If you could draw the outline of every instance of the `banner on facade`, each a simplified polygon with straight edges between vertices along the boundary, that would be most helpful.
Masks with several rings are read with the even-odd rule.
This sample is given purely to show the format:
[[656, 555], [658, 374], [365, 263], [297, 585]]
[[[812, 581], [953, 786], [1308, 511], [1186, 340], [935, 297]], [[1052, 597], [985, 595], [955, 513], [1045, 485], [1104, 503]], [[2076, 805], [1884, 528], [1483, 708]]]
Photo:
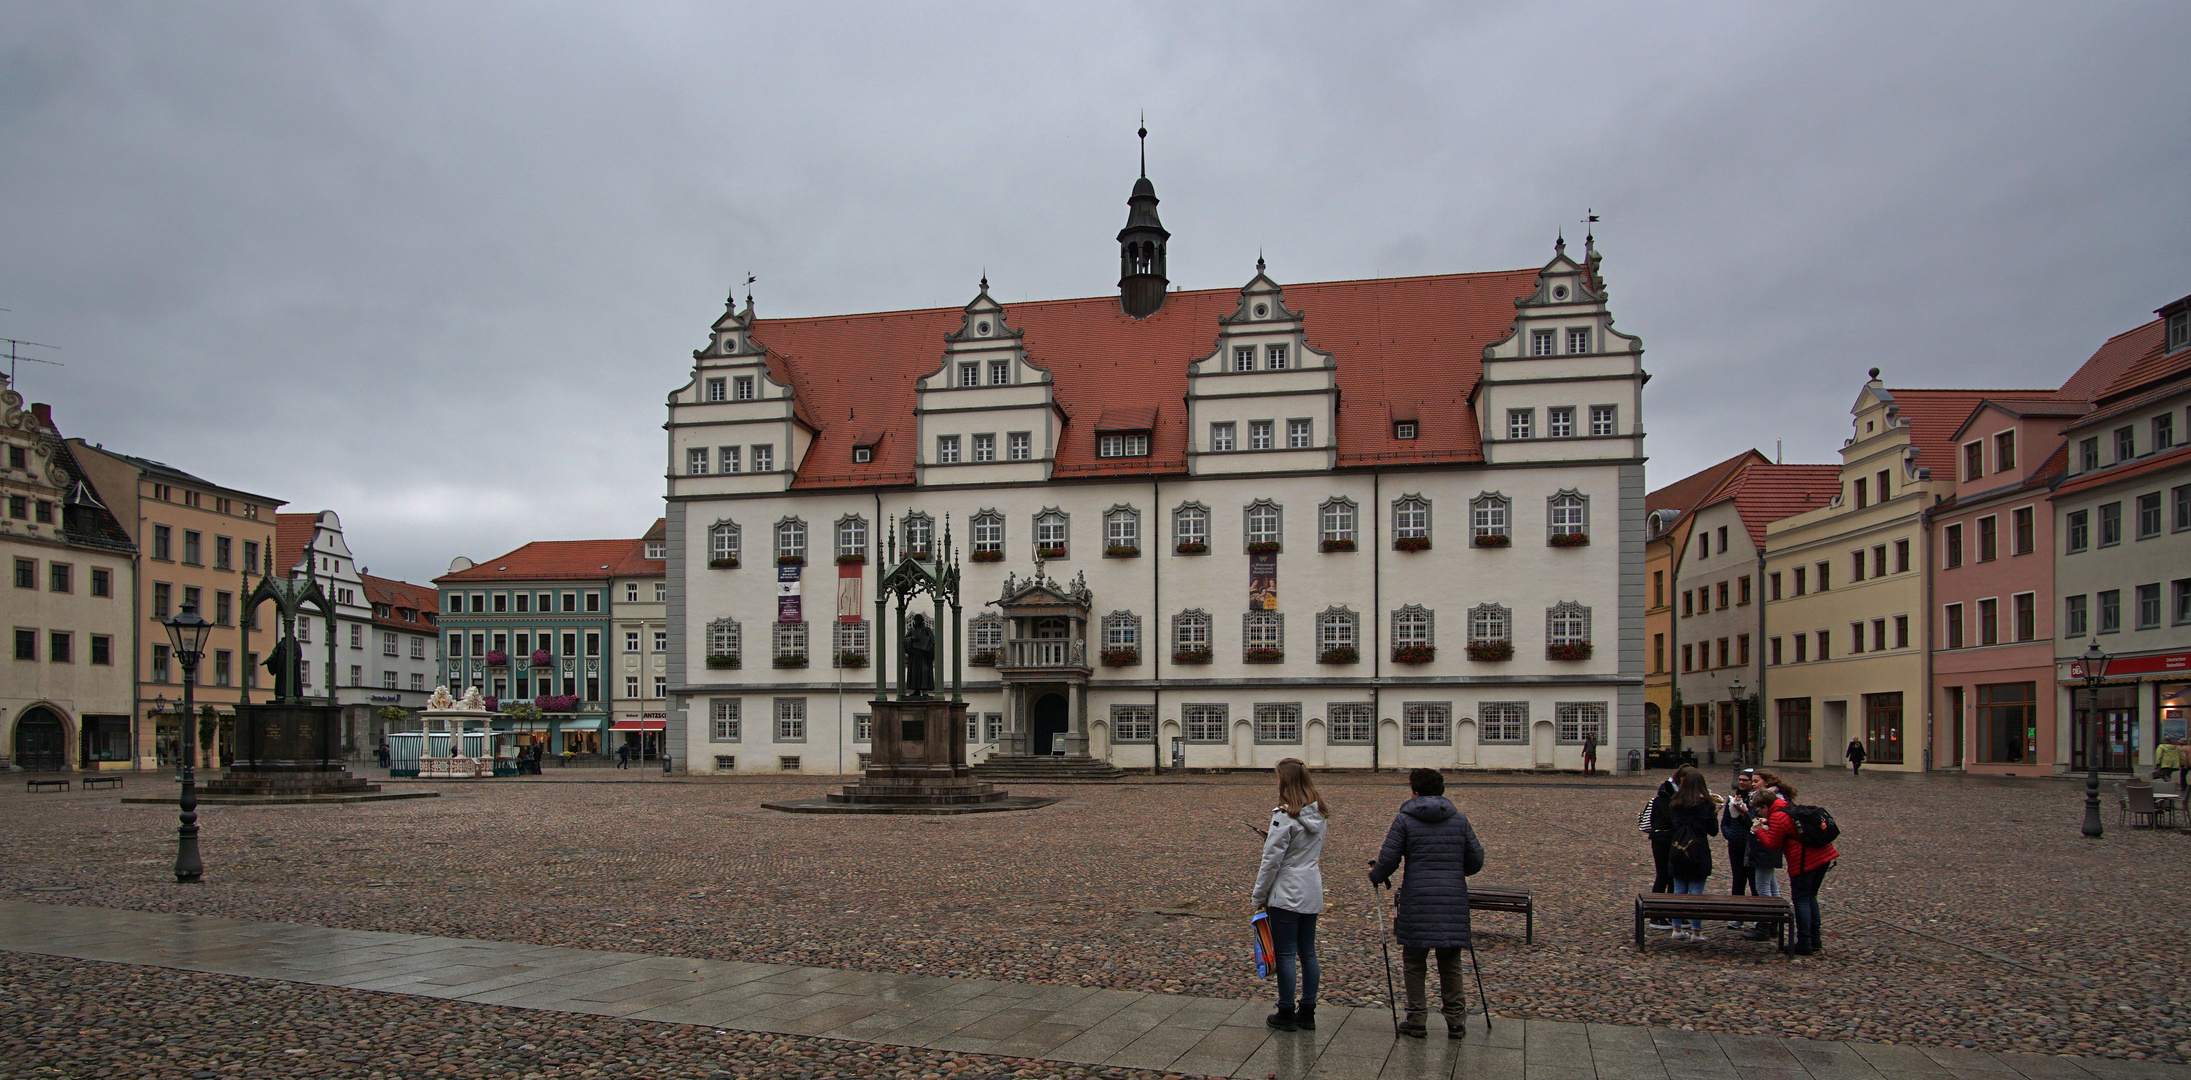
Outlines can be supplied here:
[[801, 565], [778, 565], [778, 623], [794, 623], [803, 622], [801, 591]]
[[861, 621], [861, 602], [864, 565], [856, 563], [838, 564], [837, 603], [837, 620], [841, 623], [856, 623]]
[[1249, 611], [1275, 611], [1278, 607], [1276, 576], [1277, 552], [1252, 552], [1249, 561], [1250, 583]]

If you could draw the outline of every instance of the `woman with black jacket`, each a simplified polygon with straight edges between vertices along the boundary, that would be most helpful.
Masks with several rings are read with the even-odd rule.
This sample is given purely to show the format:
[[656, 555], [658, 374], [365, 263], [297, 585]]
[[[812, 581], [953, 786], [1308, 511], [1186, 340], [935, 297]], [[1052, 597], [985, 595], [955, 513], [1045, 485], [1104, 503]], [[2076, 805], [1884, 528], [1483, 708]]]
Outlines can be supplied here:
[[[1712, 873], [1711, 840], [1719, 833], [1718, 802], [1708, 789], [1701, 771], [1692, 766], [1685, 766], [1676, 772], [1674, 779], [1675, 792], [1665, 805], [1663, 825], [1671, 830], [1667, 867], [1674, 878], [1674, 892], [1678, 894], [1704, 894], [1706, 882]], [[1701, 920], [1688, 920], [1686, 928], [1678, 918], [1671, 933], [1674, 940], [1705, 941]]]

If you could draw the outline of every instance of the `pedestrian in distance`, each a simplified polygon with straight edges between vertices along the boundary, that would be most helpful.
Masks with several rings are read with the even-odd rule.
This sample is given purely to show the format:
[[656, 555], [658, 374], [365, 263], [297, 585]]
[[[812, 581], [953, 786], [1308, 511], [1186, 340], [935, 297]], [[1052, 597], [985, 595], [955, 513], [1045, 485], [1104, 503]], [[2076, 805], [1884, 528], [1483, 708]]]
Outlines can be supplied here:
[[1267, 1018], [1267, 1026], [1281, 1031], [1314, 1030], [1320, 970], [1315, 947], [1316, 923], [1325, 905], [1319, 863], [1326, 832], [1329, 807], [1312, 782], [1302, 760], [1287, 757], [1276, 764], [1280, 803], [1273, 810], [1252, 895], [1254, 907], [1266, 911], [1275, 955], [1278, 984], [1278, 1010]]
[[1860, 770], [1868, 755], [1860, 739], [1852, 738], [1846, 750], [1845, 755], [1851, 768], [1852, 776], [1860, 774]]
[[1819, 846], [1806, 846], [1789, 809], [1797, 795], [1796, 785], [1781, 779], [1770, 788], [1771, 799], [1759, 813], [1754, 839], [1764, 846], [1783, 854], [1788, 872], [1795, 927], [1794, 955], [1810, 955], [1822, 948], [1818, 895], [1824, 878], [1839, 858], [1838, 850], [1829, 842]]
[[2156, 748], [2155, 761], [2155, 769], [2152, 778], [2158, 780], [2169, 779], [2171, 773], [2179, 772], [2182, 766], [2182, 749], [2178, 740], [2165, 740]]
[[1368, 874], [1371, 885], [1383, 885], [1405, 863], [1405, 873], [1399, 892], [1394, 934], [1403, 949], [1407, 1010], [1401, 1033], [1417, 1039], [1427, 1037], [1427, 961], [1435, 952], [1448, 1039], [1465, 1038], [1468, 1009], [1460, 953], [1472, 945], [1467, 878], [1483, 869], [1485, 852], [1466, 817], [1444, 796], [1445, 780], [1438, 770], [1419, 767], [1410, 773], [1411, 798], [1401, 807]]
[[[1743, 768], [1733, 778], [1734, 793], [1722, 803], [1718, 829], [1726, 844], [1731, 895], [1741, 896], [1751, 892], [1753, 882], [1747, 858], [1750, 845], [1752, 813], [1748, 804], [1748, 796], [1755, 786], [1758, 772], [1755, 768]], [[1742, 929], [1740, 922], [1731, 925], [1731, 929]]]
[[2177, 789], [2180, 794], [2191, 790], [2186, 788], [2186, 780], [2191, 778], [2191, 745], [2182, 737], [2172, 740], [2178, 751]]
[[617, 749], [618, 769], [624, 769], [628, 768], [631, 747], [627, 744], [620, 745]]
[[377, 759], [381, 768], [386, 769], [390, 767], [392, 754], [389, 743], [384, 739], [379, 742], [377, 750]]
[[[1670, 774], [1660, 784], [1638, 819], [1638, 829], [1646, 834], [1651, 846], [1654, 868], [1654, 879], [1650, 892], [1655, 893], [1669, 893], [1673, 891], [1673, 880], [1668, 867], [1668, 848], [1672, 834], [1670, 819], [1661, 816], [1667, 803], [1675, 793], [1674, 774]], [[1655, 929], [1668, 929], [1672, 924], [1663, 920], [1653, 919], [1649, 925]]]
[[1597, 750], [1598, 745], [1597, 736], [1594, 731], [1587, 731], [1584, 737], [1583, 755], [1584, 775], [1589, 776], [1595, 775], [1596, 771], [1598, 755]]
[[[1701, 771], [1693, 766], [1683, 766], [1673, 777], [1675, 792], [1668, 800], [1664, 810], [1671, 833], [1668, 849], [1668, 865], [1676, 894], [1701, 895], [1712, 872], [1710, 839], [1718, 832], [1719, 800], [1709, 790]], [[1675, 919], [1671, 935], [1674, 940], [1705, 941], [1701, 920]]]
[[[1751, 888], [1753, 895], [1760, 897], [1779, 897], [1783, 895], [1777, 874], [1784, 861], [1783, 856], [1755, 839], [1754, 829], [1762, 820], [1758, 815], [1779, 798], [1778, 787], [1782, 782], [1775, 773], [1755, 772], [1746, 798], [1751, 810], [1748, 824], [1753, 834], [1744, 856], [1752, 877]], [[1747, 940], [1770, 940], [1774, 932], [1761, 923], [1744, 935]]]

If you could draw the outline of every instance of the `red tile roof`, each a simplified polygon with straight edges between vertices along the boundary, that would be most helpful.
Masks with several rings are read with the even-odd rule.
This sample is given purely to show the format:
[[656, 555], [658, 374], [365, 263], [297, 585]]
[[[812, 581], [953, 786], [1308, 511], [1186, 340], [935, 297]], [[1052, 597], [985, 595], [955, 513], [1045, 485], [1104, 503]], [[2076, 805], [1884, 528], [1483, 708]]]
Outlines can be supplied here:
[[2158, 355], [2165, 339], [2162, 320], [2155, 320], [2112, 337], [2084, 362], [2058, 392], [2058, 396], [2073, 400], [2096, 401], [2124, 384], [2126, 375], [2142, 361]]
[[1942, 389], [1889, 389], [1897, 404], [1896, 415], [1909, 425], [1911, 444], [1919, 450], [1916, 466], [1939, 470], [1942, 479], [1955, 476], [1955, 435], [1982, 401], [1991, 400], [2006, 407], [2053, 399], [2056, 391], [2042, 389], [2003, 389], [1981, 390]]
[[[432, 587], [360, 573], [367, 602], [375, 607], [375, 625], [416, 632], [434, 633], [439, 603], [438, 592]], [[402, 618], [401, 609], [414, 609], [417, 613], [416, 620], [407, 622]], [[387, 616], [377, 615], [379, 607], [385, 605], [393, 612]]]
[[1760, 451], [1750, 449], [1647, 494], [1645, 508], [1647, 514], [1663, 509], [1671, 509], [1688, 512], [1698, 508], [1747, 463], [1770, 463]]
[[1830, 464], [1779, 465], [1768, 462], [1750, 463], [1722, 486], [1710, 505], [1732, 498], [1754, 545], [1764, 547], [1766, 526], [1772, 522], [1821, 507], [1839, 492], [1841, 466]]
[[469, 569], [434, 578], [435, 584], [495, 581], [600, 580], [608, 578], [633, 555], [640, 542], [630, 539], [555, 541], [533, 542], [497, 558], [481, 561]]
[[[1338, 358], [1340, 466], [1480, 461], [1481, 449], [1468, 396], [1481, 375], [1483, 348], [1511, 332], [1515, 300], [1534, 290], [1538, 269], [1304, 284], [1286, 287], [1286, 304], [1304, 312], [1308, 344]], [[1005, 311], [1009, 324], [1022, 330], [1029, 361], [1053, 373], [1053, 398], [1069, 419], [1053, 476], [1180, 474], [1186, 467], [1185, 397], [1188, 363], [1212, 352], [1221, 319], [1237, 310], [1239, 290], [1223, 288], [1169, 293], [1161, 311], [1141, 321], [1125, 316], [1115, 295], [1014, 304]], [[953, 307], [827, 317], [755, 320], [752, 339], [767, 347], [771, 375], [795, 389], [799, 417], [819, 431], [792, 486], [806, 489], [912, 482], [915, 382], [941, 363], [944, 336], [959, 329], [963, 309]], [[1097, 459], [1093, 432], [1109, 407], [1154, 407], [1150, 457]], [[1412, 407], [1422, 424], [1415, 440], [1393, 440], [1391, 417]], [[851, 449], [875, 439], [872, 463], [854, 464]]]
[[611, 566], [610, 575], [619, 578], [646, 577], [666, 577], [666, 559], [645, 559], [644, 552], [646, 540], [631, 541], [623, 556]]
[[[317, 512], [303, 513], [277, 513], [274, 558], [275, 576], [285, 576], [303, 561], [305, 552], [316, 529], [319, 516]], [[260, 568], [252, 568], [255, 573]]]
[[2099, 409], [2081, 420], [2074, 426], [2082, 428], [2112, 420], [2126, 414], [2142, 412], [2158, 401], [2185, 392], [2185, 374], [2191, 374], [2191, 349], [2183, 349], [2171, 355], [2154, 355], [2141, 360], [2131, 371], [2126, 372], [2104, 396]]
[[2053, 497], [2058, 499], [2071, 493], [2137, 478], [2191, 464], [2191, 443], [2166, 452], [2153, 455], [2132, 465], [2094, 470], [2066, 480], [2055, 491]]

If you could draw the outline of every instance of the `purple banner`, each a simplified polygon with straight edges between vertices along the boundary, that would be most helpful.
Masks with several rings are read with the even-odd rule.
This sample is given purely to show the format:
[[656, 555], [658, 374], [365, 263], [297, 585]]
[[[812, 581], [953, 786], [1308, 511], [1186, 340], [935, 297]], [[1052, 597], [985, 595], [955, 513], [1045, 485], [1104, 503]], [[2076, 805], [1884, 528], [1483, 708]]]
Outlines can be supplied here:
[[801, 572], [803, 568], [798, 565], [778, 565], [778, 623], [793, 623], [802, 622]]

